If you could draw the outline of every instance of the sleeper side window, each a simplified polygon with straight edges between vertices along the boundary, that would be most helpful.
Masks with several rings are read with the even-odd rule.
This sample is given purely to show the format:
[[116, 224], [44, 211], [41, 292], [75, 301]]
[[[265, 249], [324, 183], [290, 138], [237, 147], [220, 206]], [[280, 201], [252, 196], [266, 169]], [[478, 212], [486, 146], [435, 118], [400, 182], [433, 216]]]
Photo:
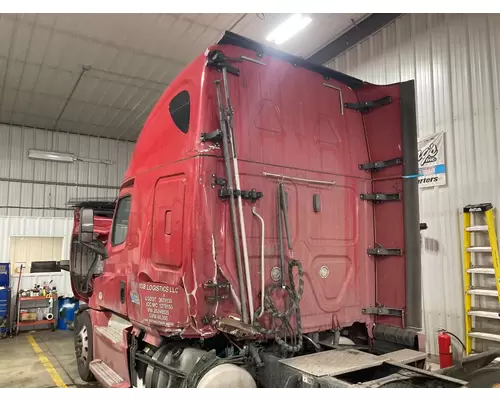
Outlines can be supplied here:
[[176, 95], [169, 103], [169, 109], [171, 117], [173, 121], [179, 130], [184, 133], [187, 133], [189, 129], [190, 117], [190, 96], [187, 90], [183, 90]]
[[131, 204], [131, 196], [126, 196], [119, 200], [113, 224], [112, 233], [112, 240], [111, 242], [113, 246], [121, 244], [125, 241], [127, 234], [128, 229], [130, 212]]

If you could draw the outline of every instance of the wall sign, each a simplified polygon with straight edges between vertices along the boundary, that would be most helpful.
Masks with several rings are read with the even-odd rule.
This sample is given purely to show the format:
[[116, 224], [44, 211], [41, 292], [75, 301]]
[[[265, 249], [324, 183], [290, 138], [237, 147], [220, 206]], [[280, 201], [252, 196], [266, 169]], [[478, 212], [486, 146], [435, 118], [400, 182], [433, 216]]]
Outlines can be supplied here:
[[444, 148], [444, 132], [439, 133], [428, 136], [418, 141], [418, 161], [419, 171], [418, 180], [419, 188], [433, 187], [446, 185], [446, 172]]

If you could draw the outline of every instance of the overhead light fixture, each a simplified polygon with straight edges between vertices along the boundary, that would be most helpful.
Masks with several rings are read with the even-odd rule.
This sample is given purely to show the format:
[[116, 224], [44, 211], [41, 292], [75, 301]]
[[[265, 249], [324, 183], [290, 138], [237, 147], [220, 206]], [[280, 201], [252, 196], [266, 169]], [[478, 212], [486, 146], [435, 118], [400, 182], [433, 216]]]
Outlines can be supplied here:
[[49, 151], [42, 150], [30, 149], [28, 152], [28, 158], [32, 159], [41, 160], [71, 163], [78, 161], [93, 163], [97, 163], [109, 165], [113, 165], [113, 161], [109, 160], [104, 160], [89, 158], [82, 157], [78, 157], [71, 153], [65, 153]]
[[294, 14], [282, 23], [266, 37], [266, 41], [273, 42], [278, 45], [282, 44], [291, 38], [308, 25], [312, 20], [310, 17], [306, 17], [301, 14]]
[[61, 162], [72, 163], [77, 160], [76, 156], [73, 154], [38, 150], [30, 149], [28, 152], [28, 158], [32, 159], [43, 160], [56, 161]]

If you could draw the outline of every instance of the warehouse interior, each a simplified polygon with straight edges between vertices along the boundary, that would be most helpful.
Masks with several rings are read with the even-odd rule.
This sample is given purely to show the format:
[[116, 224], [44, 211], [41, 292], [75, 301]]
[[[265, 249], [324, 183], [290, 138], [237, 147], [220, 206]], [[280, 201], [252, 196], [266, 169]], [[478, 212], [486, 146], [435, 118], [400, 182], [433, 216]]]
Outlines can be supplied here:
[[[75, 355], [75, 316], [80, 304], [74, 293], [69, 271], [60, 266], [70, 258], [75, 226], [73, 201], [80, 199], [117, 200], [139, 136], [156, 102], [177, 76], [228, 31], [264, 45], [378, 86], [414, 81], [419, 174], [417, 178], [419, 222], [427, 227], [420, 232], [420, 282], [413, 282], [421, 293], [421, 325], [419, 350], [425, 354], [425, 371], [440, 369], [440, 334], [449, 334], [452, 364], [460, 364], [469, 352], [469, 340], [475, 354], [500, 350], [499, 262], [494, 218], [500, 199], [496, 184], [500, 170], [497, 156], [500, 146], [496, 133], [500, 123], [500, 20], [499, 14], [303, 14], [304, 26], [286, 41], [270, 40], [270, 32], [298, 14], [248, 13], [222, 14], [0, 14], [0, 291], [4, 314], [0, 316], [0, 387], [87, 388], [114, 386], [81, 379]], [[475, 224], [485, 229], [466, 229], [468, 215], [484, 214], [485, 221]], [[469, 271], [473, 265], [490, 271], [485, 278]], [[431, 156], [432, 173], [420, 171]], [[480, 210], [464, 207], [483, 204], [492, 205]], [[389, 309], [390, 304], [365, 304]], [[500, 369], [495, 370], [494, 380], [500, 381]], [[477, 254], [467, 248], [480, 246]], [[377, 140], [384, 144], [382, 129]], [[480, 231], [488, 233], [477, 242]], [[384, 220], [390, 230], [392, 221]]]

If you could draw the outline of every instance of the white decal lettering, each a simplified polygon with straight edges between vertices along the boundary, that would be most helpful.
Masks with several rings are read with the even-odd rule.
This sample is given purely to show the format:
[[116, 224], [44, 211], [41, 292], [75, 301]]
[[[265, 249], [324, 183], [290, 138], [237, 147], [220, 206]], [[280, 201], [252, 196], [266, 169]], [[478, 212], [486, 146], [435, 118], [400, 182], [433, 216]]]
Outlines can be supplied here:
[[163, 325], [168, 326], [173, 324], [169, 320], [170, 311], [174, 309], [174, 303], [172, 298], [166, 297], [169, 294], [179, 294], [179, 287], [158, 284], [150, 283], [140, 283], [139, 288], [142, 292], [142, 296], [144, 306], [143, 310], [144, 316], [144, 322], [159, 325]]
[[179, 287], [173, 287], [164, 285], [152, 284], [145, 284], [143, 287], [141, 283], [140, 288], [149, 291], [157, 292], [170, 293], [176, 294], [179, 293]]

